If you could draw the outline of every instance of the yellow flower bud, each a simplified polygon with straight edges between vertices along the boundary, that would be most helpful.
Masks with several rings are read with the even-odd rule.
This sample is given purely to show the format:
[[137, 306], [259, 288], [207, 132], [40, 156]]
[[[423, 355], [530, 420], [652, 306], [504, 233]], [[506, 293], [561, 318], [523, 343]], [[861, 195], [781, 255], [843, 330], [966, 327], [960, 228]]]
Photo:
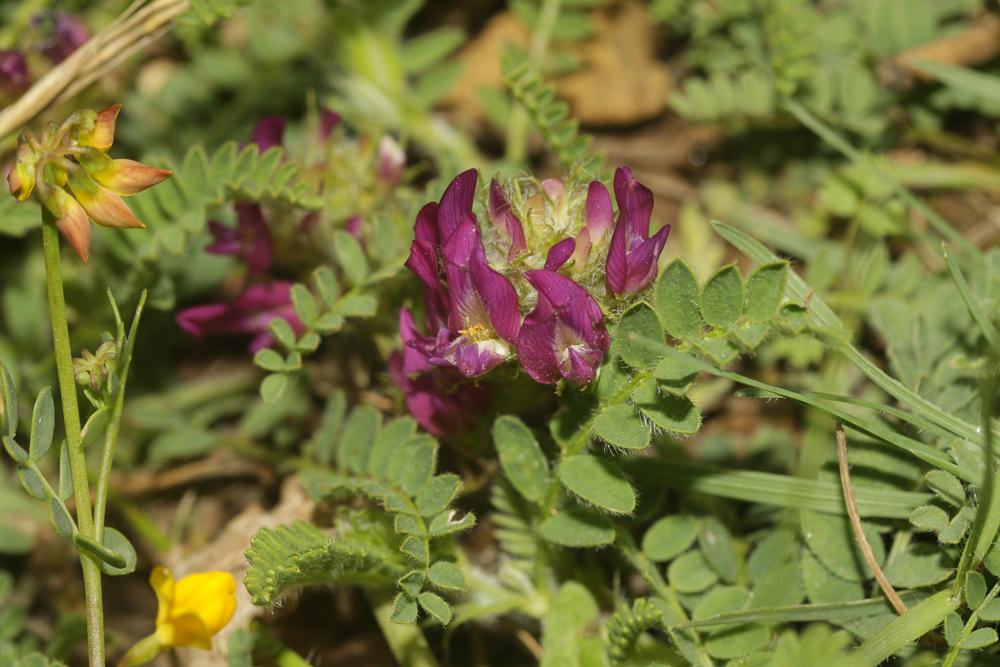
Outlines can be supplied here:
[[176, 581], [168, 568], [157, 566], [150, 576], [150, 583], [156, 593], [158, 604], [155, 635], [161, 647], [196, 647], [210, 650], [212, 637], [226, 626], [233, 616], [236, 606], [236, 581], [229, 572], [215, 571], [192, 574]]

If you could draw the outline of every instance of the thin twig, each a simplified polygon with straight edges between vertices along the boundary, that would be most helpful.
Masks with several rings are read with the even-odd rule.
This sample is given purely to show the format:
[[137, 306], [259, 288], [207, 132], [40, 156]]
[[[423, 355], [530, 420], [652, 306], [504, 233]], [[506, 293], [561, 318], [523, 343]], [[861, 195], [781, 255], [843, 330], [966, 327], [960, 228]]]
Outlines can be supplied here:
[[846, 437], [842, 428], [838, 428], [836, 434], [838, 457], [841, 482], [847, 511], [853, 531], [864, 558], [874, 575], [877, 582], [885, 595], [899, 615], [906, 613], [908, 608], [894, 589], [877, 562], [869, 542], [863, 530], [851, 485], [847, 457]]

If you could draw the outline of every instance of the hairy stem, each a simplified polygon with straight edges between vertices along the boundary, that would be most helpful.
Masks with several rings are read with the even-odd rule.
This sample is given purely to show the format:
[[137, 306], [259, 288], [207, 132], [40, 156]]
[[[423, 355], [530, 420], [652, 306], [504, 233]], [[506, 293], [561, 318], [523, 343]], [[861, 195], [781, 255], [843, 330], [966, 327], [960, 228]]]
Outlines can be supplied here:
[[[529, 58], [536, 66], [540, 65], [546, 54], [555, 23], [559, 16], [561, 0], [542, 0], [541, 6], [529, 50]], [[512, 112], [509, 122], [506, 145], [506, 160], [512, 163], [521, 163], [526, 159], [529, 127], [529, 116], [527, 110], [520, 105], [516, 105]]]
[[371, 607], [383, 636], [400, 667], [439, 667], [439, 663], [433, 654], [418, 624], [400, 624], [392, 621], [393, 596], [389, 589], [379, 590], [365, 588], [365, 595]]
[[840, 476], [844, 495], [845, 505], [855, 537], [864, 557], [881, 589], [899, 615], [905, 614], [908, 610], [905, 604], [894, 589], [879, 565], [875, 557], [870, 544], [864, 532], [851, 485], [847, 456], [846, 437], [842, 428], [837, 428], [836, 436]]
[[[48, 302], [67, 446], [69, 456], [79, 530], [84, 537], [95, 538], [95, 534], [86, 461], [82, 447], [81, 428], [68, 325], [59, 254], [59, 234], [51, 214], [43, 207], [42, 233]], [[104, 639], [100, 566], [96, 559], [88, 554], [80, 553], [84, 581], [89, 663], [91, 667], [104, 667]]]

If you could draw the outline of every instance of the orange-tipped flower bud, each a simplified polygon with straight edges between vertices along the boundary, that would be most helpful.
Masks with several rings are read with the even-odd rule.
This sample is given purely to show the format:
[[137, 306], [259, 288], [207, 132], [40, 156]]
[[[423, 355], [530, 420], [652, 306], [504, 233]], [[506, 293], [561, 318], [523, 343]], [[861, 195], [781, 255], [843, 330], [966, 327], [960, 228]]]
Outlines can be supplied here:
[[100, 186], [83, 169], [76, 169], [68, 173], [68, 184], [75, 198], [83, 207], [94, 222], [103, 226], [122, 228], [140, 228], [144, 227], [143, 223], [137, 219], [122, 199], [111, 191]]
[[93, 178], [102, 186], [120, 195], [128, 195], [135, 194], [161, 182], [172, 174], [171, 170], [144, 165], [136, 161], [128, 159], [114, 159], [111, 166], [93, 173]]
[[12, 195], [20, 201], [26, 200], [34, 190], [35, 184], [35, 167], [37, 163], [37, 157], [23, 134], [18, 145], [16, 160], [7, 174], [7, 180]]
[[102, 151], [107, 151], [113, 144], [116, 127], [117, 116], [121, 108], [121, 104], [116, 104], [97, 112], [88, 111], [82, 114], [78, 129], [76, 130], [74, 138], [76, 145], [92, 147]]
[[85, 110], [74, 113], [59, 127], [49, 123], [38, 140], [28, 131], [23, 132], [19, 141], [16, 161], [7, 176], [11, 193], [22, 202], [34, 192], [38, 199], [56, 220], [56, 225], [85, 262], [88, 258], [90, 236], [89, 219], [103, 226], [122, 228], [143, 228], [143, 224], [132, 212], [121, 196], [136, 194], [172, 175], [170, 170], [150, 167], [129, 159], [113, 159], [105, 153], [113, 144], [116, 121], [121, 105], [117, 104], [100, 111]]

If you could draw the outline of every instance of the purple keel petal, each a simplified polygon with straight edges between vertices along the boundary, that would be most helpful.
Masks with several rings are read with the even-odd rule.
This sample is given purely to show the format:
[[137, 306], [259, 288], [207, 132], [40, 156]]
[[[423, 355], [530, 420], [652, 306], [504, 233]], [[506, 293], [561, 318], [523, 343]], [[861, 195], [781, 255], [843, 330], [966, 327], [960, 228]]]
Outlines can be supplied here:
[[561, 240], [555, 244], [549, 249], [544, 266], [545, 270], [556, 271], [564, 265], [574, 253], [577, 243], [573, 238], [569, 238]]
[[610, 195], [606, 187], [598, 181], [594, 181], [589, 184], [585, 208], [586, 229], [592, 243], [600, 240], [610, 227], [613, 221], [613, 213]]
[[285, 128], [286, 122], [284, 118], [280, 116], [269, 116], [259, 120], [254, 129], [252, 140], [258, 147], [261, 153], [275, 146], [281, 146], [283, 142], [283, 135]]
[[625, 226], [626, 236], [629, 246], [635, 237], [647, 238], [653, 203], [652, 192], [634, 178], [629, 167], [619, 167], [616, 171], [614, 179], [615, 196], [618, 203], [619, 211], [618, 227]]
[[478, 175], [476, 169], [470, 169], [456, 176], [446, 189], [441, 198], [438, 216], [438, 229], [441, 242], [446, 243], [460, 224], [473, 216], [472, 209]]

